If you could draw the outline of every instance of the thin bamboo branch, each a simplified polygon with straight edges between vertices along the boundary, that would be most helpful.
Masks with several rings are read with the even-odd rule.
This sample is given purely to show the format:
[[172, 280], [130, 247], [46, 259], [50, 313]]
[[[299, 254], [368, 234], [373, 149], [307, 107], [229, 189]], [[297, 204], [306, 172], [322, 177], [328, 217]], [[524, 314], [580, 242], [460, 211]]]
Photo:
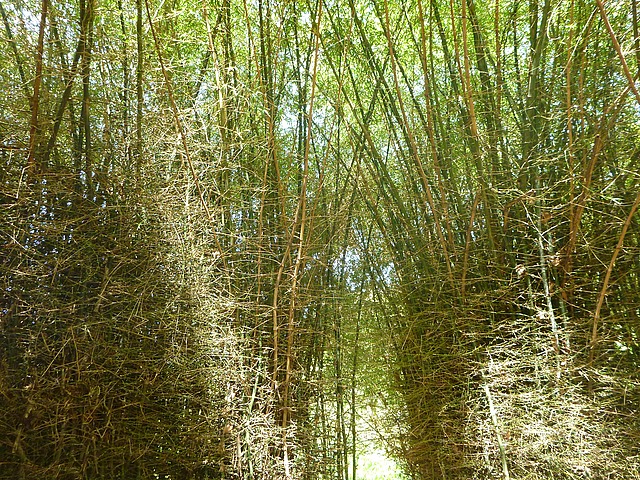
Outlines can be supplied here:
[[[622, 110], [620, 108], [629, 90], [628, 85], [605, 109], [596, 128], [594, 143], [590, 153], [585, 152], [584, 160], [585, 168], [583, 175], [583, 182], [582, 189], [572, 208], [572, 215], [570, 219], [569, 230], [569, 238], [566, 245], [564, 262], [565, 277], [571, 274], [573, 266], [573, 256], [577, 243], [577, 236], [580, 228], [582, 216], [585, 210], [591, 191], [591, 184], [594, 171], [598, 160], [607, 140], [606, 136], [609, 130], [609, 126], [613, 124]], [[586, 161], [587, 154], [590, 158]]]
[[560, 377], [560, 365], [559, 356], [560, 352], [559, 331], [551, 296], [551, 292], [549, 284], [547, 261], [545, 255], [545, 250], [543, 233], [542, 228], [542, 216], [540, 202], [541, 202], [540, 181], [538, 176], [536, 179], [536, 188], [535, 221], [532, 218], [532, 223], [535, 223], [536, 236], [540, 266], [541, 279], [543, 284], [544, 295], [547, 306], [547, 313], [549, 317], [551, 329], [554, 339], [554, 350], [558, 359], [558, 365], [557, 376]]
[[633, 217], [640, 205], [640, 194], [639, 192], [624, 223], [611, 259], [607, 268], [602, 288], [599, 294], [593, 321], [591, 337], [589, 348], [589, 364], [593, 364], [598, 338], [598, 328], [601, 314], [601, 310], [605, 300], [613, 269], [618, 256], [623, 248], [624, 240]]
[[[184, 130], [173, 92], [173, 87], [163, 60], [160, 42], [152, 19], [148, 0], [144, 0], [147, 16], [154, 41], [155, 48], [164, 78], [169, 100], [177, 130], [180, 137], [191, 175], [197, 190], [200, 203], [205, 213], [208, 220], [212, 223], [213, 219], [207, 203], [204, 197], [204, 193], [193, 163], [190, 153], [185, 130]], [[213, 232], [214, 240], [224, 266], [226, 270], [226, 259], [214, 227]]]

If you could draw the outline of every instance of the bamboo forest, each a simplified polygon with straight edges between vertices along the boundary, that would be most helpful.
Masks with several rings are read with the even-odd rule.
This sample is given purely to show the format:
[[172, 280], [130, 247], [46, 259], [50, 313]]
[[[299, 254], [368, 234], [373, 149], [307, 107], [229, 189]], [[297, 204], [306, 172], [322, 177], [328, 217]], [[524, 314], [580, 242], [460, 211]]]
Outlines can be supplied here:
[[0, 0], [0, 480], [485, 480], [640, 480], [640, 141], [640, 0]]

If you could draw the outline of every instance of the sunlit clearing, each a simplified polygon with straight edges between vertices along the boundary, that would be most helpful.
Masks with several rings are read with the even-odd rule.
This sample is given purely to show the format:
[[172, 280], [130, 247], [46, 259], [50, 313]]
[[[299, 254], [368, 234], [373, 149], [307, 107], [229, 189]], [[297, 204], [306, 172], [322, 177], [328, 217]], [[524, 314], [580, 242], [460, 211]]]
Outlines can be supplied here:
[[389, 458], [385, 455], [384, 451], [380, 449], [376, 449], [369, 452], [360, 454], [358, 458], [357, 480], [401, 480], [406, 478], [402, 473], [394, 460]]

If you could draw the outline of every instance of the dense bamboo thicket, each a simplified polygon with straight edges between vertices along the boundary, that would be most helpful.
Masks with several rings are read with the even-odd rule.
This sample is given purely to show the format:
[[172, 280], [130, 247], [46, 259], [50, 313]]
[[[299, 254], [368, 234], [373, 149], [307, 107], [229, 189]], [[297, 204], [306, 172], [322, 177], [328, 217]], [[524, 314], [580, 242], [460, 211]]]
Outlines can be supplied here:
[[49, 0], [0, 2], [0, 249], [0, 478], [356, 479], [364, 442], [375, 437], [413, 479], [521, 478], [525, 479], [636, 478], [640, 470], [639, 275], [640, 43], [637, 1], [463, 0], [208, 1], [82, 0], [65, 4]]
[[634, 3], [540, 2], [416, 2], [409, 3], [374, 2], [352, 5], [353, 69], [365, 73], [368, 81], [345, 85], [356, 139], [367, 153], [362, 182], [362, 200], [379, 229], [394, 273], [378, 269], [378, 288], [391, 293], [389, 302], [379, 302], [387, 319], [396, 361], [396, 387], [403, 393], [408, 413], [409, 447], [404, 456], [414, 477], [430, 478], [636, 478], [639, 466], [637, 407], [640, 392], [637, 373], [638, 283], [638, 175], [637, 8]]
[[38, 184], [23, 186], [16, 202], [2, 206], [11, 226], [7, 256], [3, 258], [2, 391], [2, 478], [152, 478], [155, 473], [166, 478], [189, 475], [201, 477], [232, 462], [222, 450], [224, 426], [239, 423], [241, 414], [225, 393], [240, 390], [239, 349], [227, 331], [229, 313], [221, 303], [205, 305], [193, 293], [217, 297], [220, 293], [209, 288], [193, 291], [200, 275], [217, 276], [189, 259], [188, 265], [161, 229], [162, 217], [154, 205], [142, 200], [134, 207], [125, 201], [98, 206], [74, 191], [74, 177], [42, 176]]
[[[317, 89], [319, 38], [310, 26], [322, 16], [322, 6], [217, 4], [100, 3], [92, 1], [66, 5], [45, 2], [2, 5], [3, 31], [2, 60], [13, 67], [3, 70], [3, 88], [12, 95], [3, 97], [2, 140], [3, 299], [2, 308], [2, 478], [313, 478], [346, 472], [348, 432], [336, 410], [347, 402], [324, 379], [324, 358], [338, 317], [338, 293], [346, 267], [331, 268], [344, 243], [353, 194], [343, 195], [347, 181], [336, 171], [327, 171], [327, 157], [312, 142], [310, 121]], [[330, 439], [338, 428], [342, 435], [335, 445]]]

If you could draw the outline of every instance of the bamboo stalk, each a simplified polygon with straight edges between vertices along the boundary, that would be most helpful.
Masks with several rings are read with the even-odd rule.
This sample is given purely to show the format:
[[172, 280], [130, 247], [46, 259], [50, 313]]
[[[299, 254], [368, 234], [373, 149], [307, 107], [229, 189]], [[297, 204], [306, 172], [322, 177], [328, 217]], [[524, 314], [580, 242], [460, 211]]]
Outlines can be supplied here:
[[602, 0], [596, 0], [600, 15], [606, 27], [615, 49], [618, 55], [624, 73], [629, 85], [629, 87], [634, 94], [639, 105], [640, 105], [640, 93], [635, 85], [635, 81], [628, 66], [624, 53], [623, 53], [619, 42], [606, 13]]
[[[465, 242], [465, 248], [463, 260], [463, 265], [461, 279], [461, 295], [464, 300], [466, 291], [466, 278], [468, 271], [468, 262], [470, 249], [471, 247], [473, 226], [477, 210], [478, 204], [480, 200], [481, 196], [479, 191], [475, 196], [473, 204], [471, 210], [470, 218], [468, 226], [466, 233]], [[506, 220], [505, 223], [506, 226]]]
[[42, 0], [40, 21], [36, 57], [36, 67], [33, 91], [33, 95], [31, 98], [31, 116], [29, 138], [29, 146], [27, 162], [27, 169], [32, 173], [39, 173], [39, 167], [36, 162], [36, 146], [38, 133], [38, 116], [40, 96], [40, 88], [42, 80], [44, 40], [44, 36], [46, 24], [49, 0]]
[[[388, 1], [384, 0], [385, 16], [385, 32], [387, 39], [391, 62], [395, 89], [399, 108], [402, 115], [401, 118], [408, 137], [410, 150], [419, 174], [426, 197], [434, 219], [436, 232], [445, 257], [449, 281], [453, 289], [455, 288], [449, 248], [443, 234], [443, 230], [441, 222], [440, 213], [436, 208], [430, 184], [419, 156], [415, 139], [407, 117], [398, 81], [395, 51], [391, 37], [390, 28], [388, 6]], [[446, 201], [443, 197], [442, 202]]]
[[90, 114], [90, 104], [91, 100], [90, 87], [90, 74], [91, 52], [93, 40], [94, 6], [94, 0], [81, 0], [80, 5], [81, 17], [86, 18], [87, 28], [85, 32], [85, 38], [83, 42], [83, 48], [81, 53], [80, 66], [82, 81], [82, 98], [80, 118], [82, 150], [85, 158], [84, 172], [86, 179], [87, 190], [89, 198], [92, 198], [94, 189], [93, 182], [93, 159]]
[[142, 126], [144, 102], [143, 91], [143, 63], [144, 59], [143, 38], [143, 29], [142, 31], [143, 15], [142, 0], [136, 0], [136, 94], [135, 147], [135, 180], [136, 184], [140, 184], [141, 180], [141, 172], [143, 161], [143, 151]]
[[632, 10], [632, 22], [633, 26], [634, 46], [636, 63], [636, 67], [637, 71], [636, 76], [640, 78], [640, 31], [638, 17], [638, 13], [637, 0], [631, 0]]
[[291, 379], [293, 367], [293, 352], [295, 332], [296, 293], [298, 286], [298, 276], [304, 262], [303, 252], [306, 239], [305, 233], [310, 236], [311, 232], [306, 233], [305, 228], [307, 224], [307, 187], [309, 172], [309, 159], [312, 130], [313, 109], [316, 89], [319, 52], [320, 27], [323, 8], [322, 0], [318, 0], [316, 25], [314, 54], [311, 78], [311, 89], [309, 101], [307, 128], [307, 136], [305, 144], [302, 183], [297, 211], [294, 217], [299, 219], [299, 242], [291, 282], [291, 292], [288, 317], [286, 359], [284, 384], [282, 424], [283, 432], [285, 475], [287, 479], [291, 478], [291, 474], [289, 462], [289, 452], [286, 429], [289, 422], [291, 408], [289, 400]]
[[483, 387], [489, 404], [490, 415], [496, 436], [497, 443], [499, 448], [504, 480], [510, 480], [510, 476], [507, 462], [505, 445], [501, 435], [496, 411], [494, 405], [492, 396], [488, 385], [486, 383]]
[[2, 3], [0, 1], [0, 15], [3, 20], [7, 40], [11, 47], [13, 53], [23, 89], [27, 100], [31, 100], [31, 96], [25, 74], [23, 65], [23, 61], [19, 53], [17, 44], [14, 36], [12, 32], [10, 22]]
[[[81, 17], [80, 28], [81, 28], [77, 46], [73, 57], [72, 64], [65, 77], [65, 88], [56, 110], [52, 130], [48, 140], [46, 149], [44, 153], [43, 163], [46, 165], [55, 146], [64, 115], [65, 110], [70, 101], [73, 84], [77, 72], [80, 59], [84, 48], [84, 44], [86, 37], [86, 30], [88, 27], [87, 18]], [[59, 38], [55, 24], [51, 24], [54, 36], [57, 40], [57, 42], [60, 46]], [[80, 139], [73, 137], [75, 141], [79, 143]], [[65, 58], [61, 50], [60, 54], [61, 58]], [[63, 66], [66, 64], [63, 61]]]

